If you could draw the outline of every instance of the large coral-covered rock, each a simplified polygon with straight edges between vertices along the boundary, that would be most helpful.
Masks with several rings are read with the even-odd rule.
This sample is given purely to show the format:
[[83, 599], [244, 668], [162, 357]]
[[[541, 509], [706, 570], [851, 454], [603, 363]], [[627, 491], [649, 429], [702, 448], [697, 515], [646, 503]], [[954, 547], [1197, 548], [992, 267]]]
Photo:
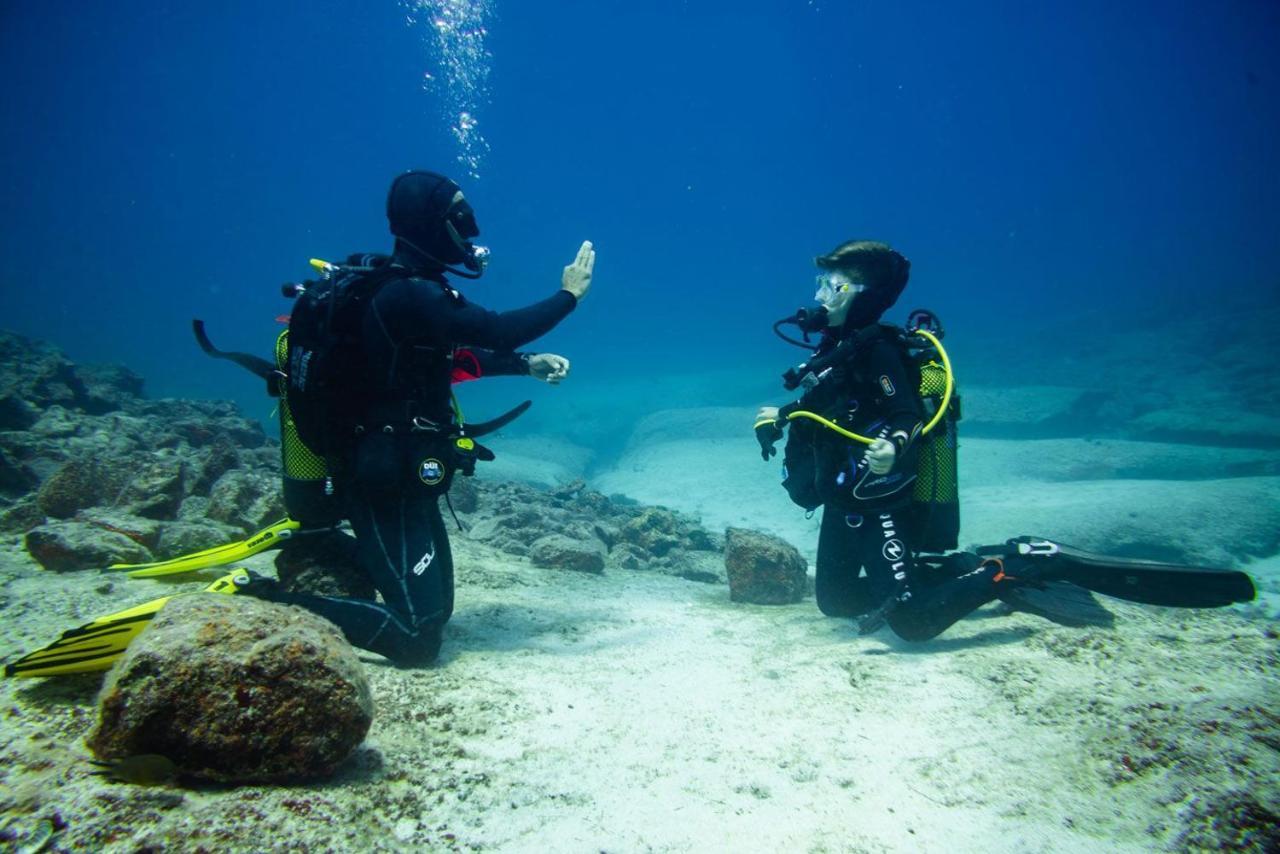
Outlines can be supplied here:
[[729, 528], [726, 533], [725, 565], [727, 570], [732, 601], [759, 604], [787, 604], [802, 601], [806, 588], [806, 563], [796, 548], [780, 538], [747, 529]]
[[111, 484], [107, 483], [105, 467], [93, 459], [77, 458], [68, 461], [55, 471], [44, 483], [37, 494], [37, 502], [44, 514], [57, 518], [70, 518], [83, 509], [106, 503]]
[[195, 594], [171, 599], [133, 643], [109, 673], [99, 696], [99, 720], [86, 740], [94, 754], [105, 761], [141, 754], [161, 754], [175, 763], [181, 775], [227, 783], [257, 783], [297, 781], [327, 777], [362, 742], [372, 722], [374, 709], [367, 678], [355, 653], [332, 624], [308, 612], [239, 595]]
[[56, 520], [34, 528], [25, 534], [24, 545], [31, 556], [46, 569], [55, 572], [64, 572], [95, 568], [103, 568], [115, 563], [135, 563], [148, 562], [153, 559], [152, 553], [126, 530], [112, 530], [89, 521], [73, 520]]

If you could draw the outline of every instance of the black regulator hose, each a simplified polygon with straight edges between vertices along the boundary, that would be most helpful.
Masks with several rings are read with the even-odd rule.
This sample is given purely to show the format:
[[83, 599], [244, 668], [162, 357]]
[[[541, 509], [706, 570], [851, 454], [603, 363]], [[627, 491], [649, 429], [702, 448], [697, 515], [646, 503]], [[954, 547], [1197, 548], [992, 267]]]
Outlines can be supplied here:
[[[809, 350], [817, 350], [818, 346], [810, 343], [809, 338], [810, 334], [820, 332], [828, 326], [828, 317], [827, 310], [820, 306], [815, 308], [800, 308], [793, 315], [780, 319], [773, 324], [773, 331], [779, 338], [788, 343]], [[785, 325], [795, 325], [801, 330], [803, 340], [797, 340], [785, 334], [780, 328]]]

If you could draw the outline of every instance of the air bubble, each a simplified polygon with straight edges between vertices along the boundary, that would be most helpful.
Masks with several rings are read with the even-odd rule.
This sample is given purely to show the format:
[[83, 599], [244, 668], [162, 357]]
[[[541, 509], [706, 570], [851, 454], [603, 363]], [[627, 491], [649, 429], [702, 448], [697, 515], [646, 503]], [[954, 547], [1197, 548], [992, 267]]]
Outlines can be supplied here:
[[447, 123], [458, 149], [457, 161], [471, 178], [478, 179], [482, 161], [490, 147], [478, 130], [476, 112], [489, 101], [488, 80], [491, 56], [485, 46], [488, 29], [487, 23], [492, 16], [492, 0], [401, 0], [410, 11], [410, 20], [430, 21], [430, 27], [423, 30], [428, 49], [428, 60], [432, 67], [423, 73], [423, 89], [439, 96], [439, 114], [442, 121]]

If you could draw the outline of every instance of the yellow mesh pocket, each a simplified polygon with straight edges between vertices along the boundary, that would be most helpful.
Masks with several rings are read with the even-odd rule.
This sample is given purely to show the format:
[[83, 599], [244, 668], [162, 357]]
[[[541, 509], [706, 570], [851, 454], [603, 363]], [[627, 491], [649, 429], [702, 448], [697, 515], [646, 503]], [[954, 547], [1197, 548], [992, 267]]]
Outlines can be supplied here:
[[950, 503], [958, 500], [958, 486], [956, 448], [954, 426], [945, 421], [920, 441], [917, 474], [913, 494], [915, 501], [929, 503]]
[[277, 368], [283, 373], [277, 380], [277, 386], [279, 390], [279, 409], [281, 436], [282, 459], [285, 476], [298, 480], [321, 480], [327, 476], [327, 466], [323, 458], [313, 452], [302, 442], [292, 418], [287, 398], [287, 382], [283, 374], [287, 357], [288, 345], [288, 330], [286, 329], [278, 336], [275, 349]]
[[943, 366], [936, 362], [931, 361], [922, 365], [920, 369], [921, 377], [920, 393], [921, 397], [934, 397], [940, 400], [945, 393], [946, 385], [946, 371]]

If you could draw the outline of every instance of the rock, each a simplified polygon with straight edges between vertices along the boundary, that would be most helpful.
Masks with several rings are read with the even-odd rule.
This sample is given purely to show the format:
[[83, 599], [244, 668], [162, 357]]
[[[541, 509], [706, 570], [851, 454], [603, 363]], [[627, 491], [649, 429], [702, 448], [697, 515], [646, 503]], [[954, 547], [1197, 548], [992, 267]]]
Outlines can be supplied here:
[[184, 494], [184, 475], [182, 465], [175, 459], [161, 459], [144, 464], [120, 493], [115, 502], [118, 506], [128, 508], [129, 512], [153, 519], [174, 519]]
[[141, 754], [161, 754], [174, 762], [182, 775], [224, 783], [262, 783], [300, 781], [329, 777], [363, 740], [372, 722], [373, 706], [368, 683], [357, 656], [334, 625], [308, 612], [247, 597], [197, 594], [173, 598], [132, 643], [108, 675], [99, 696], [99, 720], [85, 741], [98, 758], [107, 762]]
[[610, 550], [608, 557], [608, 563], [619, 568], [630, 570], [641, 570], [649, 568], [649, 556], [637, 547], [628, 543], [621, 543]]
[[106, 531], [122, 534], [153, 552], [160, 541], [162, 523], [153, 519], [132, 515], [122, 511], [105, 508], [96, 508], [78, 513], [74, 521], [84, 522]]
[[153, 556], [149, 550], [126, 534], [108, 530], [85, 521], [53, 521], [30, 530], [24, 538], [24, 545], [32, 557], [46, 569], [55, 572], [63, 572], [94, 568], [104, 568], [115, 563], [136, 563], [153, 561]]
[[459, 513], [468, 514], [475, 513], [479, 505], [479, 493], [473, 479], [468, 477], [455, 478], [449, 493], [449, 499], [455, 511]]
[[224, 438], [239, 446], [246, 448], [254, 448], [262, 446], [267, 440], [266, 435], [259, 423], [236, 415], [228, 415], [214, 419], [200, 417], [180, 420], [169, 423], [168, 428], [193, 447], [202, 447], [214, 444]]
[[33, 498], [27, 498], [17, 502], [0, 512], [0, 532], [7, 533], [25, 533], [38, 526], [45, 524], [47, 518]]
[[208, 497], [192, 495], [183, 501], [177, 513], [177, 520], [197, 522], [209, 521], [208, 512], [211, 501]]
[[592, 573], [603, 573], [606, 551], [604, 544], [593, 538], [588, 540], [579, 540], [560, 534], [550, 534], [535, 540], [530, 547], [530, 558], [535, 565]]
[[86, 395], [83, 384], [75, 374], [73, 365], [59, 350], [51, 345], [8, 332], [0, 332], [0, 430], [26, 430], [34, 424], [42, 411], [54, 405], [74, 408]]
[[510, 525], [510, 518], [503, 516], [495, 516], [482, 519], [476, 522], [467, 530], [468, 538], [481, 542], [490, 542], [499, 538]]
[[200, 518], [192, 521], [185, 520], [160, 523], [158, 541], [153, 551], [157, 560], [167, 560], [240, 540], [244, 534], [237, 528], [211, 520]]
[[232, 440], [225, 436], [219, 436], [207, 448], [201, 449], [192, 464], [192, 472], [185, 487], [188, 495], [208, 495], [214, 484], [225, 474], [240, 465], [238, 449]]
[[1280, 552], [1280, 477], [1246, 477], [1188, 482], [1156, 480], [1114, 480], [1012, 484], [968, 488], [963, 491], [962, 543], [999, 543], [1016, 532], [1045, 537], [1091, 551], [1123, 557], [1132, 557], [1196, 566], [1236, 568], [1251, 557], [1264, 558]]
[[43, 512], [55, 518], [70, 518], [83, 509], [111, 503], [132, 474], [136, 464], [127, 459], [112, 459], [108, 464], [86, 455], [80, 455], [72, 458], [61, 464], [43, 483], [37, 495], [37, 501]]
[[104, 497], [102, 485], [102, 467], [90, 459], [74, 459], [65, 463], [44, 482], [37, 495], [37, 502], [43, 513], [56, 518], [69, 518], [82, 509], [100, 504]]
[[729, 528], [726, 533], [725, 567], [727, 571], [732, 601], [759, 604], [787, 604], [802, 601], [806, 587], [806, 563], [796, 548], [780, 538], [747, 529]]
[[1229, 417], [1206, 417], [1207, 406], [1199, 405], [1189, 406], [1184, 404], [1141, 415], [1127, 425], [1129, 433], [1143, 439], [1194, 444], [1234, 447], [1280, 448], [1280, 416], [1242, 411], [1230, 411]]
[[85, 392], [80, 404], [86, 413], [98, 415], [123, 409], [134, 400], [143, 396], [143, 378], [121, 365], [86, 365], [73, 369]]
[[60, 405], [54, 404], [42, 412], [36, 421], [29, 428], [29, 432], [41, 438], [59, 440], [77, 436], [83, 426], [83, 420], [79, 415]]
[[0, 495], [15, 497], [24, 495], [37, 485], [39, 477], [25, 464], [16, 460], [4, 449], [0, 449]]
[[712, 584], [726, 583], [727, 579], [724, 562], [721, 555], [706, 551], [675, 551], [662, 560], [667, 566], [658, 568], [670, 575], [701, 583]]
[[210, 494], [210, 502], [207, 512], [210, 518], [239, 527], [247, 533], [255, 531], [284, 516], [285, 512], [280, 491], [279, 479], [275, 476], [253, 471], [233, 470], [222, 476], [214, 485]]
[[320, 595], [372, 599], [376, 597], [376, 590], [371, 580], [358, 563], [355, 538], [343, 531], [325, 531], [295, 536], [288, 540], [275, 559], [279, 580], [287, 591], [312, 593]]
[[661, 556], [682, 545], [681, 526], [677, 515], [672, 511], [662, 508], [646, 508], [641, 514], [625, 524], [620, 533], [621, 540], [632, 544], [653, 555]]
[[1011, 388], [1003, 386], [965, 385], [962, 397], [965, 435], [973, 437], [1030, 439], [1092, 434], [1100, 420], [1100, 408], [1110, 400], [1110, 395], [1084, 388], [1048, 386], [1020, 386]]

